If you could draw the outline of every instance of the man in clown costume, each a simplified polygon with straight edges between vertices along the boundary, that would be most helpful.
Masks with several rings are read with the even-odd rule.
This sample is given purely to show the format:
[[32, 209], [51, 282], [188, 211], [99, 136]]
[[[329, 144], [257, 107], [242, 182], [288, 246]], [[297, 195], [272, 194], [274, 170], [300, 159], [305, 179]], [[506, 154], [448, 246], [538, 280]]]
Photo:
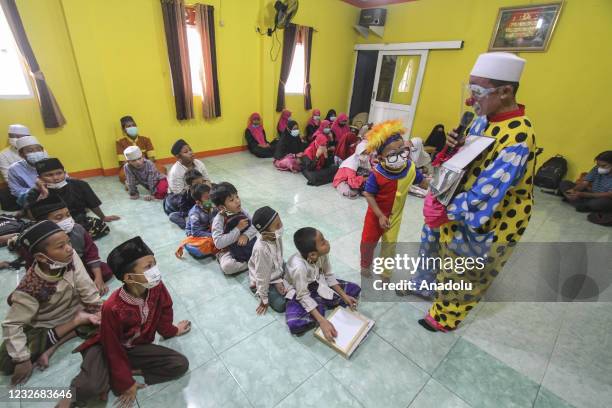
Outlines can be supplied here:
[[[402, 137], [405, 130], [400, 120], [391, 120], [376, 125], [367, 134], [367, 153], [376, 153], [379, 162], [370, 174], [366, 181], [363, 193], [368, 203], [368, 207], [365, 218], [360, 248], [361, 252], [361, 275], [367, 277], [371, 275], [370, 270], [372, 263], [374, 250], [378, 242], [382, 238], [381, 257], [386, 258], [395, 256], [395, 246], [399, 232], [405, 202], [412, 184], [419, 184], [423, 188], [427, 188], [427, 183], [421, 173], [409, 159], [409, 153]], [[390, 280], [390, 270], [383, 270], [383, 280]]]
[[[493, 280], [500, 272], [511, 254], [513, 248], [524, 233], [530, 219], [533, 205], [533, 177], [535, 172], [537, 147], [532, 122], [525, 116], [525, 106], [516, 103], [516, 94], [526, 60], [513, 54], [500, 52], [481, 54], [473, 67], [470, 77], [471, 102], [479, 118], [467, 133], [495, 138], [495, 142], [480, 154], [468, 167], [455, 196], [437, 219], [426, 218], [426, 225], [423, 230], [422, 241], [437, 247], [442, 258], [485, 258], [484, 268], [469, 268], [463, 272], [449, 268], [442, 267], [437, 273], [436, 279], [439, 284], [451, 281], [471, 283], [473, 287], [459, 290], [437, 289], [429, 312], [419, 323], [428, 330], [444, 332], [455, 329], [481, 299]], [[447, 146], [436, 159], [442, 162], [450, 157], [447, 149], [462, 145], [462, 140], [457, 141], [452, 133], [447, 140]], [[472, 131], [474, 127], [481, 127], [486, 116], [486, 126], [478, 131]]]

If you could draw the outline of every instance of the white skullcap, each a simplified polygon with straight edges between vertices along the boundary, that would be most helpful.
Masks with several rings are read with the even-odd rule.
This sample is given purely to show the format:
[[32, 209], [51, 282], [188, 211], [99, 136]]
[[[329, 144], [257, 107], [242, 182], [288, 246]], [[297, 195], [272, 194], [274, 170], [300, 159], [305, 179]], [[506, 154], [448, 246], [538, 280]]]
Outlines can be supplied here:
[[8, 132], [9, 134], [13, 134], [25, 136], [30, 135], [30, 131], [26, 126], [19, 124], [13, 124], [8, 126]]
[[490, 53], [485, 53], [480, 55], [475, 64], [470, 75], [485, 78], [513, 82], [519, 82], [523, 71], [526, 60], [510, 53], [502, 52], [494, 52]]
[[136, 160], [142, 157], [142, 153], [139, 147], [137, 146], [130, 146], [125, 149], [123, 153], [127, 161], [128, 160]]
[[40, 145], [42, 146], [36, 137], [32, 136], [24, 136], [22, 137], [17, 139], [16, 144], [16, 149], [19, 150], [25, 147], [35, 145]]

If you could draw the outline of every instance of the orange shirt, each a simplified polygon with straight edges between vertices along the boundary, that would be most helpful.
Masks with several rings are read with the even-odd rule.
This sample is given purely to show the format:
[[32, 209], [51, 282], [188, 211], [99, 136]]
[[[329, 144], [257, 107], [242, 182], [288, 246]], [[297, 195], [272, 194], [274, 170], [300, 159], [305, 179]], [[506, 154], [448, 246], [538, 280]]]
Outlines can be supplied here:
[[134, 140], [126, 136], [121, 138], [116, 141], [116, 149], [117, 159], [120, 165], [126, 161], [125, 157], [123, 153], [126, 148], [132, 146], [138, 146], [141, 150], [144, 157], [150, 160], [155, 160], [155, 151], [151, 140], [147, 137], [138, 135]]

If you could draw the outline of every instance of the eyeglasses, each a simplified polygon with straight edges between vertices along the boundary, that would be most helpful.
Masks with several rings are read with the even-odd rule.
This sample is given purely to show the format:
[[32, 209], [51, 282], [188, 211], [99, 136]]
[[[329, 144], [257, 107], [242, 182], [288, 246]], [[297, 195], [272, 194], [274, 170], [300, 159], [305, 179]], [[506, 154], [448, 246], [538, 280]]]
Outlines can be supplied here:
[[399, 157], [402, 157], [403, 159], [407, 159], [409, 155], [408, 151], [405, 149], [403, 149], [396, 152], [392, 152], [388, 155], [385, 158], [388, 163], [394, 163], [398, 161]]
[[491, 88], [485, 88], [478, 85], [470, 84], [469, 83], [468, 88], [470, 93], [476, 98], [482, 98], [494, 92], [498, 89], [497, 87]]

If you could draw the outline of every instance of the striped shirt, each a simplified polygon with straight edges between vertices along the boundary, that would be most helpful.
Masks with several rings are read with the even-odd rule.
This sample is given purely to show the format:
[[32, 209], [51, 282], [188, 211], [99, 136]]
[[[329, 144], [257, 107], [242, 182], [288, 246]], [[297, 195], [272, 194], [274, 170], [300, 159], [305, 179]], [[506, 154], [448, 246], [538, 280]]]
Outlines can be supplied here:
[[585, 180], [591, 183], [591, 188], [592, 192], [597, 193], [601, 193], [612, 192], [612, 173], [604, 174], [599, 174], [597, 170], [599, 168], [596, 166], [586, 175]]
[[160, 180], [167, 177], [159, 172], [153, 162], [145, 158], [143, 167], [139, 169], [132, 166], [127, 163], [124, 164], [124, 169], [126, 177], [126, 184], [127, 184], [130, 196], [135, 196], [139, 195], [137, 187], [139, 184], [143, 186], [152, 194], [153, 194], [157, 185]]

